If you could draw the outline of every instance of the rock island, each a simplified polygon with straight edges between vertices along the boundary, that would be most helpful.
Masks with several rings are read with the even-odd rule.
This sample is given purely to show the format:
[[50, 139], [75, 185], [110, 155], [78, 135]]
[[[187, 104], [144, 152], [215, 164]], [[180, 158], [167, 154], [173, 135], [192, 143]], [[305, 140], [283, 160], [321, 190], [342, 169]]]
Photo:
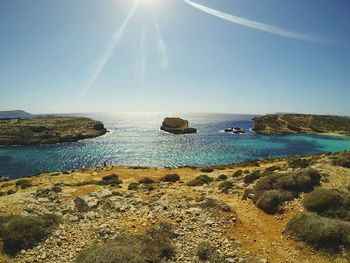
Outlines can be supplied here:
[[197, 129], [189, 127], [188, 121], [180, 118], [172, 118], [166, 117], [168, 118], [165, 118], [160, 129], [167, 132], [175, 134], [179, 134], [196, 133], [197, 131]]

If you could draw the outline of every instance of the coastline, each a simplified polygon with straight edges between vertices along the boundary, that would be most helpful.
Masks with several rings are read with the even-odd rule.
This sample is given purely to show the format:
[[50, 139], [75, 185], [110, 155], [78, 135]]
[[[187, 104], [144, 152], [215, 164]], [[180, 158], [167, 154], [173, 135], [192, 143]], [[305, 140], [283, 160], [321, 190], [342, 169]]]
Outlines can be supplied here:
[[[255, 171], [262, 171], [277, 167], [286, 167], [289, 172], [296, 168], [288, 168], [293, 160], [309, 160], [313, 167], [327, 174], [327, 180], [322, 181], [322, 187], [331, 188], [345, 188], [350, 169], [334, 167], [329, 162], [334, 154], [319, 154], [303, 157], [281, 158], [269, 160], [255, 161], [225, 166], [216, 166], [201, 168], [188, 167], [176, 168], [147, 168], [141, 167], [111, 166], [82, 169], [66, 172], [46, 173], [28, 178], [23, 178], [0, 183], [0, 192], [15, 191], [10, 194], [0, 196], [0, 209], [3, 215], [21, 214], [26, 215], [38, 215], [52, 211], [63, 217], [63, 222], [50, 239], [33, 248], [29, 249], [13, 258], [2, 255], [4, 263], [24, 262], [32, 258], [40, 258], [38, 262], [55, 262], [59, 261], [72, 262], [78, 253], [101, 239], [100, 232], [107, 233], [113, 228], [118, 234], [120, 229], [137, 233], [142, 233], [160, 221], [170, 221], [183, 236], [179, 237], [178, 246], [185, 242], [189, 247], [180, 251], [174, 262], [182, 262], [183, 258], [194, 257], [191, 248], [201, 240], [201, 236], [208, 236], [217, 242], [226, 242], [228, 254], [236, 250], [236, 256], [250, 262], [271, 262], [288, 261], [294, 263], [307, 261], [324, 263], [332, 261], [336, 258], [338, 263], [348, 262], [340, 254], [335, 256], [320, 253], [304, 244], [296, 241], [283, 234], [287, 222], [301, 210], [301, 198], [286, 204], [282, 214], [272, 215], [266, 214], [255, 206], [250, 199], [241, 198], [250, 186], [244, 183], [244, 178]], [[208, 198], [223, 201], [230, 207], [230, 211], [213, 213], [202, 208], [196, 208], [197, 203]], [[192, 180], [203, 173], [214, 179], [209, 185], [193, 186], [187, 184]], [[122, 182], [119, 187], [99, 184], [105, 176], [116, 174]], [[83, 198], [91, 208], [86, 212], [76, 212], [73, 204], [76, 198]], [[233, 188], [227, 192], [220, 191], [218, 187], [223, 181], [219, 179], [220, 175], [226, 175], [228, 181], [232, 182]], [[150, 178], [155, 183], [145, 184], [144, 188], [128, 190], [130, 183], [136, 183], [145, 177]], [[180, 180], [173, 183], [160, 181], [168, 174], [179, 174]], [[24, 189], [15, 185], [22, 180], [30, 180], [32, 185]], [[45, 189], [53, 189], [53, 187], [59, 188], [60, 192], [49, 191], [47, 195], [43, 195]], [[65, 245], [57, 246], [56, 242], [64, 238]], [[242, 175], [234, 176], [238, 171], [242, 171]], [[106, 210], [105, 204], [114, 206]], [[250, 258], [257, 258], [257, 261], [249, 261]], [[112, 238], [114, 234], [107, 234], [107, 237]], [[184, 230], [191, 226], [192, 231]], [[274, 250], [269, 249], [273, 242]]]

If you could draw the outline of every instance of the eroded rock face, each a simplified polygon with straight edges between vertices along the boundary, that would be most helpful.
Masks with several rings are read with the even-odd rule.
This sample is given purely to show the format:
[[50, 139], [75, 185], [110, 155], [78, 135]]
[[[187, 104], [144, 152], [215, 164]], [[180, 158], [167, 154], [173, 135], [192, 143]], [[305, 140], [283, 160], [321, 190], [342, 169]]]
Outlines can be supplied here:
[[160, 129], [167, 132], [175, 134], [181, 134], [192, 133], [196, 133], [197, 131], [197, 129], [189, 127], [188, 121], [180, 118], [172, 118], [166, 117], [168, 118], [165, 118]]

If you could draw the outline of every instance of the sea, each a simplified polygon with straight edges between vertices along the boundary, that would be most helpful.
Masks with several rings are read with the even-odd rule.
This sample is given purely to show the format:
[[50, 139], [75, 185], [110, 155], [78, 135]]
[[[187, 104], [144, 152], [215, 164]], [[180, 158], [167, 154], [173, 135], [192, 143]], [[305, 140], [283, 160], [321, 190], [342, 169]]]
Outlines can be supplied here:
[[[101, 137], [74, 142], [50, 145], [0, 147], [0, 175], [10, 179], [30, 176], [42, 172], [52, 172], [99, 166], [103, 164], [129, 166], [156, 167], [200, 166], [221, 165], [236, 163], [249, 160], [265, 159], [270, 156], [275, 157], [297, 156], [325, 152], [334, 152], [350, 149], [350, 137], [346, 137], [311, 135], [280, 135], [268, 136], [255, 134], [252, 130], [254, 115], [228, 114], [213, 114], [195, 113], [191, 114], [147, 113], [110, 113], [106, 114], [91, 113], [87, 114], [64, 114], [64, 116], [83, 116], [102, 121], [109, 132]], [[159, 130], [164, 117], [179, 117], [189, 120], [190, 126], [198, 129], [197, 134], [174, 135]], [[239, 127], [247, 132], [244, 134], [225, 133], [224, 128]]]

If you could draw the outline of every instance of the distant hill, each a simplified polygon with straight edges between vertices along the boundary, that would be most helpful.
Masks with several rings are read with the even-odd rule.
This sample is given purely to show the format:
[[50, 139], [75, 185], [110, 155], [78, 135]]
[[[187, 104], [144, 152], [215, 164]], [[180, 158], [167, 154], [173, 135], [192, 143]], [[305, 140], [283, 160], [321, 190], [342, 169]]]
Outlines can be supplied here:
[[10, 119], [25, 118], [29, 118], [33, 116], [31, 113], [26, 112], [22, 110], [15, 110], [11, 111], [0, 111], [0, 119]]
[[253, 129], [256, 133], [261, 134], [279, 134], [302, 133], [318, 133], [329, 134], [350, 135], [350, 117], [341, 116], [323, 115], [297, 114], [271, 114], [273, 115], [259, 116], [254, 118], [254, 125]]

